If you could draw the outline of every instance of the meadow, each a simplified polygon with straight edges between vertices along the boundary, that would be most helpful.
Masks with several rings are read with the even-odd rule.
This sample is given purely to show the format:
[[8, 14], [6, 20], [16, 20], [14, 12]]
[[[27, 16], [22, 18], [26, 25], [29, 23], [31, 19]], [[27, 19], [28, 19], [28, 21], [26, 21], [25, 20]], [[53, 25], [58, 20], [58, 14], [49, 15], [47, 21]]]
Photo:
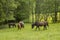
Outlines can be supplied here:
[[60, 23], [50, 24], [49, 23], [49, 28], [47, 30], [43, 30], [43, 27], [40, 28], [40, 30], [35, 31], [35, 27], [34, 29], [31, 28], [31, 24], [25, 23], [25, 28], [21, 30], [18, 30], [16, 26], [16, 28], [10, 28], [0, 29], [0, 40], [60, 40]]

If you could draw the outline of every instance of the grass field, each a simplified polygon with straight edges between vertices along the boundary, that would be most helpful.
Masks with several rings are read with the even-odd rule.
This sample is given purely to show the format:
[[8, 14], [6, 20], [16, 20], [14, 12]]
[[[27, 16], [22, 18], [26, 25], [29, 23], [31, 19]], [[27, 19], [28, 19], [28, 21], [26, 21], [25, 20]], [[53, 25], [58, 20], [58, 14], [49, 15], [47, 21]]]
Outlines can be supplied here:
[[25, 24], [25, 28], [21, 30], [19, 30], [16, 28], [12, 28], [8, 29], [10, 28], [2, 29], [0, 31], [0, 40], [60, 40], [60, 23], [55, 23], [57, 24], [50, 24], [49, 28], [47, 29], [49, 30], [43, 30], [43, 27], [41, 27], [40, 32], [38, 29], [36, 32], [34, 28], [32, 31], [31, 27], [31, 24]]

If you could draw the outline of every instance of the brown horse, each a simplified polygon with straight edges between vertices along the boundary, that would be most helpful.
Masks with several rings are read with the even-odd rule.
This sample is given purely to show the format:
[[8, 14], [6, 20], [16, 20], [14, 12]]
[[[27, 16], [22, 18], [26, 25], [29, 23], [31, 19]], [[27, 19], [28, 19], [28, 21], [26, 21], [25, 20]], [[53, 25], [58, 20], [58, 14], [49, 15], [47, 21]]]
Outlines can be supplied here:
[[23, 22], [19, 22], [18, 25], [18, 29], [24, 28], [24, 23]]
[[42, 27], [43, 25], [44, 29], [47, 29], [47, 26], [49, 26], [47, 21], [42, 21], [44, 22], [36, 22], [32, 24], [32, 30], [36, 25], [36, 30], [38, 28], [40, 30], [39, 26], [40, 27]]

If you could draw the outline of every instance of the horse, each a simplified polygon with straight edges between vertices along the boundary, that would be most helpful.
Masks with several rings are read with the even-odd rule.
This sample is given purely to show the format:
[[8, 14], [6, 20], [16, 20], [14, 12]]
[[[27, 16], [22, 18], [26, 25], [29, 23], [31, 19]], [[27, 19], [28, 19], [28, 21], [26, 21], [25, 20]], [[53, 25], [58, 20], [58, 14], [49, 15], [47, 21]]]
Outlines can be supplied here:
[[49, 28], [48, 22], [47, 21], [43, 21], [41, 22], [36, 22], [32, 23], [32, 30], [36, 25], [36, 30], [38, 28], [40, 30], [39, 26], [40, 27], [44, 27], [44, 30], [47, 29], [47, 25]]
[[18, 24], [18, 29], [24, 28], [24, 22], [21, 22], [21, 20]]
[[9, 24], [9, 28], [14, 27], [16, 27], [16, 24], [14, 23], [9, 23], [8, 26]]
[[7, 21], [9, 28], [14, 27], [16, 27], [16, 23], [15, 25], [16, 21], [14, 20], [7, 20]]

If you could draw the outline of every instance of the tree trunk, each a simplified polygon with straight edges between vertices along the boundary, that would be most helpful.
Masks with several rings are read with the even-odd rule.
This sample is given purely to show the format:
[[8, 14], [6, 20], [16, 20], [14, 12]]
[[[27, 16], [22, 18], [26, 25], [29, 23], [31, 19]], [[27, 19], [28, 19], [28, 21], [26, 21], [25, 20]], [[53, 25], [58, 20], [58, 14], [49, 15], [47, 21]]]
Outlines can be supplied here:
[[40, 13], [40, 0], [36, 0], [36, 4], [35, 13], [35, 21], [39, 21]]
[[55, 21], [54, 21], [56, 24], [57, 20], [57, 12], [55, 12]]
[[58, 4], [55, 0], [55, 16], [54, 20], [55, 18], [54, 22], [56, 23], [57, 22], [57, 18], [58, 8]]

